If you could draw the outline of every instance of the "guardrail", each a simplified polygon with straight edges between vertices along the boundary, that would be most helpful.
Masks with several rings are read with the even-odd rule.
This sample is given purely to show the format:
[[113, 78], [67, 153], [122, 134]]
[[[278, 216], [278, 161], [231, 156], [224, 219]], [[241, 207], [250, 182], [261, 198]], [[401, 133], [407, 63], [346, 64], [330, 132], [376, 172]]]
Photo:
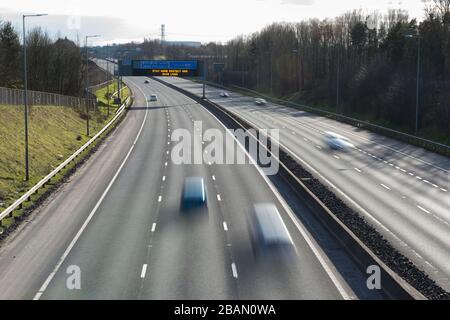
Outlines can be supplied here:
[[87, 148], [112, 125], [121, 114], [128, 105], [131, 100], [129, 96], [126, 100], [117, 111], [114, 117], [93, 137], [62, 163], [50, 173], [42, 179], [28, 191], [2, 212], [0, 214], [0, 221], [7, 217], [11, 217], [14, 211], [14, 210], [22, 208], [22, 204], [26, 201], [36, 192], [53, 178], [57, 174], [76, 158]]
[[[288, 164], [280, 159], [285, 157], [290, 154], [280, 145], [280, 157], [272, 156], [280, 163], [280, 174], [291, 187], [291, 188], [319, 218], [325, 226], [343, 246], [347, 251], [359, 264], [364, 271], [367, 266], [372, 265], [379, 265], [383, 282], [383, 288], [390, 297], [398, 299], [426, 299], [426, 297], [397, 274], [376, 255], [341, 221], [337, 217], [291, 170]], [[154, 79], [173, 89], [184, 94], [213, 112], [217, 110], [216, 115], [225, 115], [241, 128], [246, 129], [253, 128], [253, 125], [244, 120], [233, 112], [209, 100], [205, 100], [193, 93], [156, 78]], [[270, 150], [263, 146], [270, 154]], [[270, 136], [267, 140], [270, 141]]]
[[228, 87], [208, 81], [208, 85], [228, 90], [232, 90], [234, 88], [242, 92], [246, 92], [255, 96], [261, 97], [278, 104], [289, 106], [297, 109], [306, 110], [313, 113], [342, 122], [361, 128], [384, 135], [385, 136], [399, 140], [443, 155], [450, 156], [450, 146], [413, 135], [378, 125], [365, 121], [357, 119], [333, 112], [318, 108], [311, 107], [306, 105], [280, 99], [269, 96], [250, 89], [234, 85]]

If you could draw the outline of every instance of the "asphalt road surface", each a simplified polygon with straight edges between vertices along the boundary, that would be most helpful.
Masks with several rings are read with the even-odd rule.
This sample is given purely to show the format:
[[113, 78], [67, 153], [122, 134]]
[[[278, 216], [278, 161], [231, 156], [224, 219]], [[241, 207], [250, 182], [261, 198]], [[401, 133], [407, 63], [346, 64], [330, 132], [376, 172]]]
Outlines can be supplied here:
[[[323, 117], [288, 107], [271, 103], [261, 106], [256, 105], [253, 98], [229, 91], [231, 97], [223, 98], [218, 94], [223, 90], [207, 86], [206, 91], [207, 98], [217, 103], [252, 123], [258, 128], [280, 128], [280, 142], [293, 156], [326, 184], [333, 188], [336, 194], [357, 210], [389, 240], [392, 244], [445, 289], [450, 292], [450, 159], [404, 143], [364, 130]], [[357, 147], [347, 152], [334, 151], [327, 147], [324, 137], [325, 131], [331, 131], [347, 137]], [[201, 96], [202, 92], [202, 85], [183, 78], [160, 78]]]
[[[170, 137], [175, 129], [185, 129], [196, 139], [200, 139], [201, 131], [194, 130], [194, 121], [202, 121], [202, 131], [213, 128], [227, 135], [225, 128], [214, 116], [185, 96], [153, 80], [146, 84], [141, 76], [124, 79], [134, 92], [135, 100], [125, 119], [87, 163], [10, 237], [0, 248], [0, 299], [332, 299], [353, 298], [354, 294], [344, 278], [265, 176], [251, 163], [238, 165], [230, 164], [174, 164], [171, 158], [171, 151], [175, 143]], [[299, 253], [287, 263], [281, 263], [277, 260], [270, 263], [262, 262], [254, 258], [246, 220], [253, 205], [262, 202], [275, 203]], [[201, 176], [205, 180], [208, 201], [206, 210], [190, 215], [179, 210], [184, 179], [189, 176]], [[81, 289], [70, 290], [72, 285], [79, 269]], [[149, 102], [149, 96], [154, 93], [158, 95], [158, 101]]]

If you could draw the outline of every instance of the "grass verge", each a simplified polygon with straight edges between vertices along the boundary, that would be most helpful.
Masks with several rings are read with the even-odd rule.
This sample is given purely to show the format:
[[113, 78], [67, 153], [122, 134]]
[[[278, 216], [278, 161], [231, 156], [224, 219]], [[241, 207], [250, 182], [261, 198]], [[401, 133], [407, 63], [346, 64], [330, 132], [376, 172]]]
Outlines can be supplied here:
[[[21, 117], [13, 114], [18, 112], [9, 106], [0, 106], [0, 122], [2, 126], [0, 130], [0, 137], [7, 133], [7, 138], [0, 141], [0, 153], [2, 157], [0, 163], [0, 192], [3, 200], [0, 199], [0, 212], [5, 209], [69, 156], [90, 139], [82, 132], [85, 128], [85, 115], [73, 109], [46, 106], [34, 107], [34, 122], [30, 113], [30, 133], [35, 129], [34, 143], [30, 137], [30, 173], [31, 179], [27, 182], [23, 181], [24, 167], [19, 154], [23, 148], [23, 131], [18, 128]], [[38, 206], [55, 190], [75, 172], [76, 168], [85, 162], [98, 148], [102, 142], [122, 120], [125, 116], [125, 111], [103, 134], [54, 177], [27, 200], [23, 203], [22, 207], [14, 211], [11, 217], [3, 219], [0, 223], [0, 239], [4, 238], [34, 209]], [[108, 118], [105, 114], [106, 110], [99, 109], [91, 114], [90, 128], [92, 136], [102, 129], [114, 116], [113, 111]], [[9, 108], [4, 114], [2, 108]], [[19, 134], [13, 132], [14, 127]], [[35, 126], [40, 128], [33, 128], [33, 121]], [[16, 152], [10, 152], [11, 148]]]

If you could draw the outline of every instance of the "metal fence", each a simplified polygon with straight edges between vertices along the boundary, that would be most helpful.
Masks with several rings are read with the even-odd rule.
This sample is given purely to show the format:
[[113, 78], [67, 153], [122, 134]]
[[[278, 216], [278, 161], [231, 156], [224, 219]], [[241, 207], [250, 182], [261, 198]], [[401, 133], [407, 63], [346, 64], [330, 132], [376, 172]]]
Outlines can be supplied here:
[[[84, 107], [86, 99], [78, 97], [69, 96], [51, 93], [35, 91], [28, 90], [27, 92], [28, 102], [30, 106], [35, 105], [45, 105], [64, 106], [68, 107], [77, 108]], [[19, 89], [15, 89], [0, 87], [0, 105], [24, 105], [24, 90]], [[96, 108], [96, 99], [89, 99], [90, 106]]]

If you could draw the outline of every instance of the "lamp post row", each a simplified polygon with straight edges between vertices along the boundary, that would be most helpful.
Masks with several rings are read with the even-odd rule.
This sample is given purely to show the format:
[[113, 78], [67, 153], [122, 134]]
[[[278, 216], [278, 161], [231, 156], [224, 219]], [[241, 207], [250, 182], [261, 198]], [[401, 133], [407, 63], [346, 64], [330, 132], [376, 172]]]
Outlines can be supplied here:
[[[25, 143], [25, 181], [29, 181], [30, 176], [29, 171], [29, 159], [28, 126], [28, 86], [27, 63], [27, 58], [26, 31], [26, 18], [31, 17], [37, 17], [46, 16], [49, 14], [25, 14], [22, 16], [23, 20], [23, 71], [24, 93], [24, 127], [25, 135], [24, 133]], [[88, 38], [99, 37], [99, 35], [87, 35], [86, 38], [86, 100], [87, 122], [87, 136], [89, 136], [89, 111], [88, 72], [88, 50], [87, 46]]]

